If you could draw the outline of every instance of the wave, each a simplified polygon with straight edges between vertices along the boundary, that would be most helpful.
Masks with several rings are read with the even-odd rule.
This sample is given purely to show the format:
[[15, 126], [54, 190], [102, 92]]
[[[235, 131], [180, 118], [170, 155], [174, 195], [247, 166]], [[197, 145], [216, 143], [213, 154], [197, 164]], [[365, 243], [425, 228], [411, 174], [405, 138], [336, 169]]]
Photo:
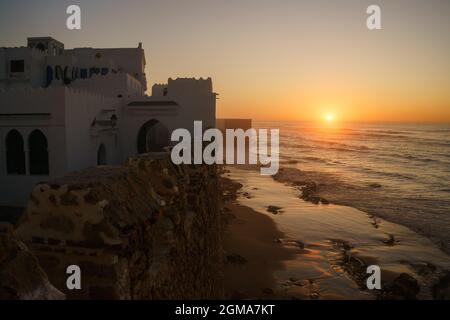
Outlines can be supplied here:
[[419, 162], [424, 163], [433, 163], [445, 165], [450, 165], [450, 162], [439, 160], [441, 159], [426, 157], [420, 155], [405, 154], [391, 153], [387, 153], [382, 156], [387, 157], [394, 157], [394, 158], [407, 160]]
[[322, 158], [318, 157], [310, 156], [307, 156], [303, 157], [299, 157], [304, 160], [318, 162], [327, 163], [330, 161], [327, 159]]
[[280, 147], [287, 147], [292, 149], [313, 150], [321, 149], [322, 150], [327, 150], [343, 152], [369, 152], [370, 148], [362, 146], [358, 147], [340, 147], [324, 146], [316, 145], [294, 144], [280, 144]]
[[351, 145], [339, 142], [331, 141], [327, 140], [309, 139], [309, 141], [317, 143], [340, 146], [348, 148], [353, 148], [362, 150], [366, 150], [370, 149], [366, 146], [360, 145]]
[[300, 144], [292, 145], [294, 147], [296, 146], [311, 149], [317, 148], [324, 149], [340, 151], [367, 151], [371, 149], [367, 146], [363, 145], [352, 145], [333, 141], [313, 139], [303, 139], [306, 141], [311, 143], [313, 144], [308, 145], [304, 144]]
[[392, 154], [392, 156], [399, 158], [401, 158], [409, 160], [424, 162], [440, 162], [439, 160], [430, 158], [423, 158], [423, 157], [406, 154]]
[[358, 169], [365, 172], [369, 172], [380, 176], [390, 177], [395, 178], [408, 180], [412, 180], [416, 179], [412, 176], [404, 174], [402, 174], [398, 172], [392, 172], [382, 171], [365, 167], [359, 167], [361, 168], [356, 168]]

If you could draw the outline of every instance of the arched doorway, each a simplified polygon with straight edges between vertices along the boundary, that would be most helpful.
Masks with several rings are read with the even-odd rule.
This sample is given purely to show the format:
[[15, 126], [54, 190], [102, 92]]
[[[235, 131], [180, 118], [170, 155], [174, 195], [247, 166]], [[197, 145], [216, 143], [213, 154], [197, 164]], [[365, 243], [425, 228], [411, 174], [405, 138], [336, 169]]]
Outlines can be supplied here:
[[164, 147], [169, 146], [169, 131], [165, 125], [155, 119], [153, 119], [148, 121], [143, 125], [139, 131], [138, 135], [137, 144], [138, 153], [140, 154], [150, 152], [155, 152], [162, 151]]
[[6, 148], [7, 174], [12, 174], [25, 175], [26, 173], [25, 155], [24, 146], [24, 141], [22, 136], [17, 130], [13, 130], [8, 133], [6, 140]]
[[29, 146], [29, 155], [30, 175], [49, 175], [49, 163], [48, 144], [47, 139], [43, 133], [39, 130], [34, 130], [30, 135], [28, 140]]
[[106, 149], [104, 145], [105, 144], [101, 144], [98, 149], [97, 154], [97, 164], [98, 166], [107, 165], [107, 158]]

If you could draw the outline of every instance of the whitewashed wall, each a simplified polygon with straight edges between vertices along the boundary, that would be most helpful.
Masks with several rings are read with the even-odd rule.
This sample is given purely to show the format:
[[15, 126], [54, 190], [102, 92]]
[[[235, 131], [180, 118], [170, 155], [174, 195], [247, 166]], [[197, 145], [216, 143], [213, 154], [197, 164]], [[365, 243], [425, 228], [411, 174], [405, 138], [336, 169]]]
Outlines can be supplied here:
[[[29, 192], [34, 185], [38, 182], [62, 175], [67, 172], [65, 146], [65, 138], [66, 134], [64, 126], [65, 117], [64, 113], [65, 93], [65, 88], [55, 88], [53, 89], [20, 89], [4, 91], [0, 91], [0, 114], [49, 113], [50, 116], [37, 115], [33, 116], [0, 116], [0, 205], [17, 206], [25, 204], [28, 198]], [[50, 173], [50, 176], [30, 176], [28, 159], [29, 153], [28, 142], [28, 138], [31, 132], [36, 129], [40, 130], [46, 136], [48, 144]], [[26, 167], [27, 171], [27, 175], [8, 175], [6, 169], [6, 136], [13, 129], [17, 130], [22, 136], [25, 146]]]
[[66, 131], [66, 139], [67, 167], [68, 171], [77, 171], [88, 167], [97, 165], [97, 151], [99, 146], [103, 143], [107, 151], [108, 164], [118, 164], [121, 162], [120, 149], [120, 145], [114, 143], [114, 135], [119, 135], [118, 130], [107, 130], [96, 136], [91, 136], [91, 124], [102, 109], [118, 109], [120, 100], [89, 92], [66, 88], [66, 111], [65, 115]]

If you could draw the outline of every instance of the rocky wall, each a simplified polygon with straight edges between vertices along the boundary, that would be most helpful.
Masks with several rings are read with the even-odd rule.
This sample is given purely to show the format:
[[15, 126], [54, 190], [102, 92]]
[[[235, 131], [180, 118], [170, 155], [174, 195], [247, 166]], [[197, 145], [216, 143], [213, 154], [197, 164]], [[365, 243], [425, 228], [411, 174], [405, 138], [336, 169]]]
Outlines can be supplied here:
[[[221, 298], [223, 293], [222, 285], [220, 231], [220, 191], [218, 177], [215, 166], [197, 165], [173, 165], [167, 153], [143, 155], [129, 160], [122, 166], [113, 167], [107, 166], [87, 169], [81, 172], [70, 174], [63, 178], [37, 185], [32, 192], [28, 206], [18, 225], [17, 232], [36, 256], [54, 286], [66, 294], [68, 299], [198, 299]], [[69, 265], [78, 265], [81, 270], [81, 290], [68, 290], [66, 284], [67, 277], [66, 270]]]
[[12, 225], [1, 223], [0, 226], [0, 300], [36, 299], [43, 300], [58, 300], [65, 299], [64, 294], [56, 289], [49, 281], [47, 276], [40, 266], [37, 259], [17, 236], [13, 230]]

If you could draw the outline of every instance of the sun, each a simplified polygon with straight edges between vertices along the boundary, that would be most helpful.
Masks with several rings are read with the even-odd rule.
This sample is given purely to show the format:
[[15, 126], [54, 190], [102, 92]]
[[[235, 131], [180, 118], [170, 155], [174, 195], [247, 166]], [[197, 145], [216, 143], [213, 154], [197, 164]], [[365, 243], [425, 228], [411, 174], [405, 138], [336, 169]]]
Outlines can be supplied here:
[[335, 119], [333, 114], [327, 114], [325, 118], [326, 122], [329, 122], [330, 123], [334, 121], [334, 119]]

